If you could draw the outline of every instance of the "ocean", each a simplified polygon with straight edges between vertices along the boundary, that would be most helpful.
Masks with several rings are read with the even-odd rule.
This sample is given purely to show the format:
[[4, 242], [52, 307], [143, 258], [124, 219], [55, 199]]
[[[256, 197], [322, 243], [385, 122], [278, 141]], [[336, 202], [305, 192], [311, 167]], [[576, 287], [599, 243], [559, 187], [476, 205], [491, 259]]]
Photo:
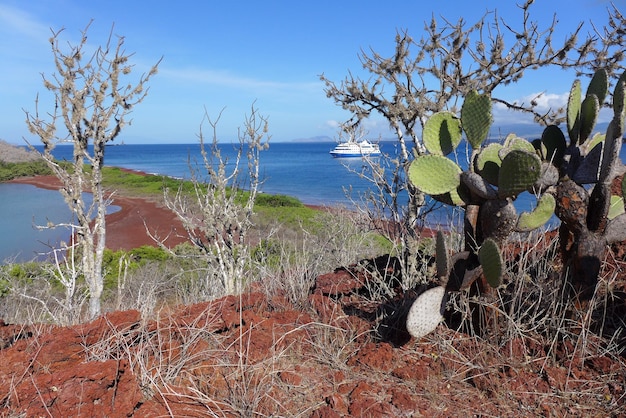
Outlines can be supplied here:
[[[269, 149], [260, 153], [260, 172], [263, 183], [260, 188], [263, 193], [290, 195], [299, 198], [303, 203], [317, 205], [333, 205], [349, 203], [341, 188], [352, 185], [355, 191], [365, 191], [369, 184], [350, 170], [362, 170], [365, 166], [360, 158], [335, 159], [330, 156], [329, 151], [334, 147], [334, 143], [326, 142], [316, 143], [271, 143]], [[160, 174], [180, 178], [190, 178], [190, 170], [200, 168], [202, 161], [199, 144], [141, 144], [110, 146], [106, 148], [105, 165], [131, 169], [153, 174]], [[233, 166], [235, 155], [235, 145], [220, 144], [222, 155], [229, 161], [229, 167]], [[55, 149], [54, 156], [60, 160], [72, 158], [72, 146], [60, 146]], [[383, 151], [393, 152], [395, 143], [389, 142], [382, 145]], [[246, 162], [242, 161], [239, 170], [247, 170]]]
[[[334, 146], [333, 142], [295, 143], [271, 143], [268, 150], [261, 152], [260, 170], [263, 181], [260, 190], [265, 193], [282, 194], [297, 197], [305, 204], [334, 206], [341, 205], [350, 206], [350, 201], [343, 188], [350, 188], [352, 197], [357, 198], [359, 194], [371, 187], [369, 182], [358, 173], [368, 173], [368, 166], [359, 158], [333, 158], [328, 153]], [[0, 233], [4, 238], [0, 244], [0, 260], [13, 259], [17, 261], [31, 260], [37, 252], [45, 251], [49, 245], [68, 237], [67, 231], [38, 231], [33, 228], [33, 224], [46, 224], [48, 218], [56, 222], [69, 220], [70, 214], [59, 192], [39, 189], [32, 186], [0, 183]], [[125, 168], [180, 178], [190, 178], [190, 166], [197, 169], [202, 160], [199, 143], [191, 144], [130, 144], [107, 147], [105, 165]], [[66, 145], [56, 147], [54, 154], [57, 159], [72, 159], [72, 146]], [[220, 144], [222, 152], [229, 160], [231, 168], [235, 153], [233, 144]], [[381, 142], [381, 149], [384, 153], [395, 155], [395, 142]], [[531, 210], [534, 198], [520, 199], [518, 210]], [[622, 147], [621, 160], [626, 162], [626, 147]], [[247, 170], [244, 161], [239, 169]], [[447, 213], [440, 216], [446, 217]]]
[[[305, 204], [318, 205], [351, 205], [342, 188], [351, 187], [353, 196], [368, 189], [369, 183], [353, 171], [368, 170], [360, 158], [333, 158], [328, 152], [336, 145], [331, 142], [312, 143], [271, 143], [269, 149], [260, 153], [260, 172], [263, 183], [260, 188], [263, 193], [282, 194], [297, 197]], [[59, 192], [39, 189], [28, 185], [0, 184], [0, 233], [4, 238], [0, 243], [0, 263], [4, 260], [29, 261], [38, 253], [47, 251], [49, 246], [69, 236], [67, 231], [62, 229], [41, 231], [35, 229], [33, 225], [46, 225], [48, 216], [54, 222], [69, 222], [70, 214]], [[191, 169], [201, 168], [202, 160], [199, 143], [191, 144], [131, 144], [111, 146], [106, 148], [105, 165], [182, 178], [190, 178]], [[60, 145], [54, 151], [54, 156], [61, 160], [72, 160], [72, 145]], [[236, 153], [234, 144], [221, 144], [221, 153], [229, 160], [229, 168], [232, 168]], [[391, 142], [381, 143], [381, 149], [385, 152], [394, 152], [395, 144]], [[242, 161], [240, 169], [247, 170], [246, 162]]]

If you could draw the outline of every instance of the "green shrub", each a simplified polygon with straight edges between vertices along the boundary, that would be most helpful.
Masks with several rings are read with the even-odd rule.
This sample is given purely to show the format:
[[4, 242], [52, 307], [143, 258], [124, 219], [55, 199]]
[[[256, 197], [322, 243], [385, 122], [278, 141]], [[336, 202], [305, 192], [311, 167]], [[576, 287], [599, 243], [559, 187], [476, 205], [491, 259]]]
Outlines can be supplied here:
[[283, 195], [263, 194], [259, 194], [256, 199], [255, 206], [276, 207], [302, 207], [304, 206], [300, 200], [294, 197]]
[[109, 290], [117, 286], [120, 278], [120, 263], [122, 263], [122, 269], [126, 268], [130, 272], [134, 271], [149, 262], [165, 262], [171, 258], [169, 254], [161, 248], [145, 245], [129, 251], [123, 250], [113, 251], [109, 249], [105, 249], [103, 260], [103, 270], [105, 273], [105, 289]]
[[0, 181], [8, 181], [16, 178], [23, 177], [41, 175], [48, 175], [53, 174], [44, 161], [32, 161], [30, 162], [8, 163], [0, 162]]

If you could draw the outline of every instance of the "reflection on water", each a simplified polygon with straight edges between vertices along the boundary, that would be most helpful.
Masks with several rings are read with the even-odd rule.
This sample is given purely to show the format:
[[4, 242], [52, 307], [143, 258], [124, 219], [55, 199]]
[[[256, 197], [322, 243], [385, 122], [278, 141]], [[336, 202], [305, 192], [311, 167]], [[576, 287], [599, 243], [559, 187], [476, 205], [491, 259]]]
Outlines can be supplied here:
[[[45, 254], [49, 253], [51, 248], [58, 246], [60, 241], [67, 241], [70, 235], [69, 229], [65, 228], [38, 230], [35, 226], [46, 226], [49, 221], [53, 223], [68, 223], [71, 219], [71, 214], [61, 195], [58, 191], [41, 189], [31, 185], [6, 183], [0, 183], [0, 235], [2, 239], [0, 243], [0, 263], [11, 261], [21, 262], [36, 259], [40, 260], [46, 258]], [[109, 213], [117, 211], [120, 207], [110, 206]], [[85, 201], [90, 203], [90, 195], [85, 193]]]

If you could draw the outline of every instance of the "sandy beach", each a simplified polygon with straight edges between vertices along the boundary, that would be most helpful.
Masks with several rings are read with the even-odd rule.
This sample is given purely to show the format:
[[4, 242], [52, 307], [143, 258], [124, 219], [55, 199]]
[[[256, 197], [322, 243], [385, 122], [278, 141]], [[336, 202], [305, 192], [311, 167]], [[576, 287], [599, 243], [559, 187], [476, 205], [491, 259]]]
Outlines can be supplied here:
[[[165, 244], [170, 248], [187, 240], [185, 231], [182, 224], [172, 212], [163, 205], [154, 200], [120, 195], [113, 195], [113, 205], [119, 206], [121, 210], [106, 216], [107, 230], [106, 240], [107, 248], [114, 250], [129, 250], [144, 245], [156, 246], [155, 241], [147, 234], [146, 225], [151, 233], [160, 239], [165, 239]], [[57, 190], [62, 186], [56, 176], [35, 176], [33, 177], [22, 177], [10, 181], [11, 183], [28, 184], [51, 190]]]

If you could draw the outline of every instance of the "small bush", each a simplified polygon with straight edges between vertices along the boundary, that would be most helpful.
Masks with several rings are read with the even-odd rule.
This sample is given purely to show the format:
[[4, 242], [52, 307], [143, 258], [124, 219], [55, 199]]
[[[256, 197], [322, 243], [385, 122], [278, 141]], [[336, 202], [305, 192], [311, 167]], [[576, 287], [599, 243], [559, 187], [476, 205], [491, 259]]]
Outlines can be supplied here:
[[275, 207], [302, 207], [304, 206], [300, 200], [294, 197], [283, 195], [263, 194], [259, 194], [256, 199], [256, 206]]
[[53, 173], [51, 171], [43, 160], [39, 161], [36, 161], [13, 163], [0, 162], [0, 181], [8, 181], [16, 178], [40, 175], [49, 175]]

